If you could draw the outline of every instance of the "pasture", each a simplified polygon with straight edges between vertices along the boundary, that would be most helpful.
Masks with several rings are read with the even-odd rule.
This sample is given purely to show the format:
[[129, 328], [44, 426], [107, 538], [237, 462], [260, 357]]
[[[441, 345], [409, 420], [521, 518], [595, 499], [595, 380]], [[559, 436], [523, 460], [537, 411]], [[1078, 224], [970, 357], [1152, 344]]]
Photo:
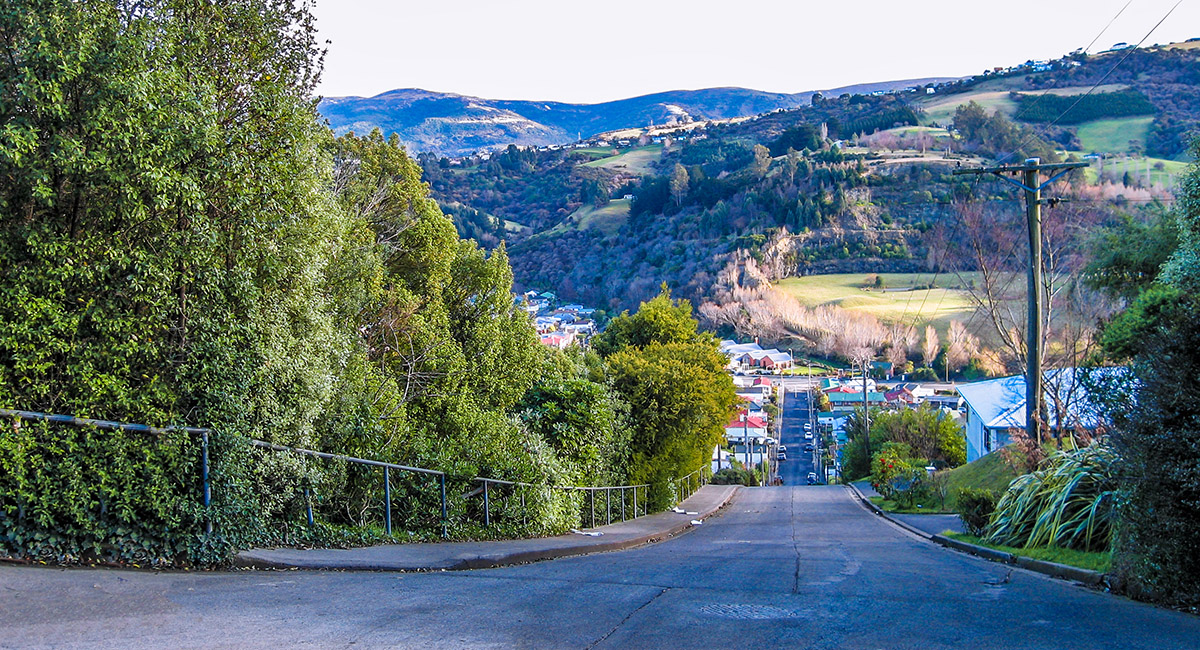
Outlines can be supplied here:
[[[975, 310], [967, 288], [963, 285], [977, 279], [978, 273], [953, 274], [913, 273], [851, 273], [795, 277], [781, 280], [776, 287], [794, 296], [803, 306], [835, 305], [850, 310], [868, 313], [885, 323], [909, 323], [921, 328], [931, 324], [944, 336], [951, 320], [970, 321]], [[883, 277], [883, 289], [875, 288], [872, 281], [876, 275]], [[972, 325], [971, 330], [978, 330], [983, 323], [983, 319], [977, 317]], [[932, 284], [934, 289], [912, 289], [917, 286], [928, 286]]]
[[587, 167], [596, 167], [642, 175], [651, 173], [653, 164], [660, 160], [663, 148], [661, 144], [653, 144], [648, 146], [630, 149], [618, 154], [585, 163]]

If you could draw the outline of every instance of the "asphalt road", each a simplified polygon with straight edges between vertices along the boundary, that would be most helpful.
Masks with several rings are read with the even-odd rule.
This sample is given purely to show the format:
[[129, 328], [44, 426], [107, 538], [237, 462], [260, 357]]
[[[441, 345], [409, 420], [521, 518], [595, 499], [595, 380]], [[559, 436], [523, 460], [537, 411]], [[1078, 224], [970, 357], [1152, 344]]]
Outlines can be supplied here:
[[841, 486], [744, 489], [725, 514], [676, 539], [638, 549], [492, 570], [413, 574], [313, 572], [163, 573], [0, 566], [0, 647], [202, 647], [639, 648], [994, 648], [1049, 649], [1075, 648], [1152, 649], [1196, 648], [1200, 641], [1200, 618], [1155, 608], [953, 552], [915, 538], [862, 509]]
[[788, 459], [781, 462], [779, 466], [779, 474], [785, 486], [806, 485], [807, 473], [816, 472], [814, 452], [804, 452], [804, 445], [810, 443], [819, 445], [818, 437], [815, 433], [812, 440], [804, 439], [803, 423], [809, 422], [809, 397], [807, 392], [794, 393], [789, 391], [783, 391], [782, 408], [780, 419], [780, 443], [785, 446]]

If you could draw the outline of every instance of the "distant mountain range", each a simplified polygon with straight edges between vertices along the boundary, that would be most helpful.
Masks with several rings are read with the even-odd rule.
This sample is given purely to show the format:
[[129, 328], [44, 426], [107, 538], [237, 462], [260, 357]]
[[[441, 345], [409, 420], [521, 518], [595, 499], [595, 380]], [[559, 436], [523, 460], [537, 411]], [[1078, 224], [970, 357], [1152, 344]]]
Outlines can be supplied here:
[[569, 143], [601, 133], [621, 129], [705, 119], [727, 119], [808, 105], [814, 92], [833, 96], [891, 90], [952, 80], [948, 76], [861, 84], [826, 90], [786, 94], [731, 87], [670, 91], [594, 104], [489, 99], [417, 89], [397, 89], [371, 97], [334, 97], [321, 99], [318, 108], [336, 133], [366, 133], [378, 127], [386, 134], [397, 133], [411, 152], [430, 152], [442, 155], [458, 155], [515, 144], [538, 146]]

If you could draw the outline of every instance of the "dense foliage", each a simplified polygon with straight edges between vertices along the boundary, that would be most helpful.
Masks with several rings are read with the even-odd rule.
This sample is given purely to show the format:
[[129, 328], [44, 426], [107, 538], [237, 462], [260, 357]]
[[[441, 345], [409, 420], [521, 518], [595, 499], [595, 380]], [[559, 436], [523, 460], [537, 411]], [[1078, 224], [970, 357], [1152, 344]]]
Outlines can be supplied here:
[[[1193, 606], [1200, 603], [1200, 556], [1195, 549], [1200, 530], [1200, 419], [1197, 414], [1200, 392], [1196, 379], [1200, 374], [1200, 297], [1200, 168], [1193, 164], [1185, 178], [1176, 211], [1177, 247], [1168, 254], [1157, 284], [1148, 284], [1124, 312], [1106, 326], [1103, 340], [1106, 353], [1115, 361], [1131, 364], [1132, 371], [1126, 381], [1107, 386], [1107, 405], [1117, 424], [1111, 441], [1122, 459], [1126, 505], [1122, 508], [1115, 565], [1143, 594]], [[1152, 237], [1139, 240], [1148, 250], [1127, 256], [1136, 260], [1163, 258], [1164, 237]]]
[[[961, 428], [953, 419], [936, 409], [924, 405], [918, 408], [889, 411], [872, 408], [869, 412], [870, 427], [868, 440], [866, 435], [862, 409], [858, 410], [849, 415], [845, 426], [849, 439], [843, 450], [843, 474], [852, 479], [874, 474], [877, 454], [886, 448], [892, 449], [894, 453], [902, 453], [905, 460], [912, 461], [921, 468], [932, 465], [940, 469], [956, 467], [966, 462], [966, 447]], [[871, 454], [868, 458], [868, 443]]]
[[1116, 517], [1119, 483], [1120, 459], [1111, 449], [1102, 444], [1094, 444], [1077, 450], [1054, 452], [1039, 469], [1015, 479], [998, 501], [986, 528], [986, 539], [989, 543], [1015, 547], [1056, 547], [1095, 551], [1109, 550]]
[[1014, 93], [1019, 106], [1018, 114], [1021, 120], [1029, 122], [1053, 122], [1064, 125], [1073, 125], [1098, 119], [1109, 119], [1130, 116], [1154, 114], [1156, 108], [1141, 92], [1134, 90], [1126, 90], [1104, 93], [1096, 93], [1088, 95], [1028, 94]]
[[715, 446], [723, 439], [724, 427], [733, 413], [736, 397], [732, 379], [724, 370], [727, 359], [718, 350], [718, 342], [710, 333], [698, 333], [687, 301], [673, 301], [665, 290], [659, 296], [644, 304], [635, 315], [624, 314], [613, 319], [605, 333], [598, 337], [596, 348], [607, 354], [615, 389], [630, 406], [630, 418], [633, 429], [629, 474], [633, 483], [651, 483], [650, 499], [653, 507], [666, 507], [674, 488], [673, 481], [709, 463]]
[[[711, 338], [700, 336], [686, 306], [676, 307], [684, 337], [649, 336], [621, 342], [607, 361], [594, 354], [550, 352], [540, 345], [527, 315], [514, 302], [506, 246], [488, 251], [460, 238], [395, 136], [333, 137], [318, 121], [311, 97], [321, 63], [309, 13], [289, 2], [192, 3], [169, 0], [136, 4], [31, 0], [7, 4], [0, 15], [9, 55], [0, 62], [0, 384], [0, 406], [165, 426], [211, 427], [212, 509], [200, 507], [200, 439], [180, 431], [142, 433], [11, 421], [0, 432], [0, 553], [57, 561], [110, 561], [184, 565], [217, 562], [249, 544], [359, 542], [382, 538], [382, 477], [379, 469], [252, 449], [249, 438], [445, 471], [450, 532], [462, 536], [557, 533], [580, 523], [578, 493], [494, 487], [491, 530], [481, 530], [476, 476], [542, 485], [618, 484], [636, 475], [669, 496], [671, 480], [694, 470], [733, 399]], [[391, 472], [394, 523], [407, 532], [436, 536], [442, 526], [437, 478]], [[529, 171], [530, 157], [516, 149], [493, 159], [497, 171]], [[490, 216], [463, 208], [459, 214], [484, 239], [500, 227]], [[303, 523], [310, 504], [316, 525]]]

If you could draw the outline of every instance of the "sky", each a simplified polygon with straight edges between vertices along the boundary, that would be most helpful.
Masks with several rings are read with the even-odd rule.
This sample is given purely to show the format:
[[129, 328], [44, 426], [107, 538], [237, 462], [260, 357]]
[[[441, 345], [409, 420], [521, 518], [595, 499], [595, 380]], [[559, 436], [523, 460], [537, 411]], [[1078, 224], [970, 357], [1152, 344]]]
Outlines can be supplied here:
[[[1100, 51], [1120, 42], [1136, 43], [1144, 37], [1178, 0], [1009, 0], [999, 3], [948, 0], [734, 1], [580, 0], [315, 0], [319, 38], [330, 41], [319, 93], [323, 96], [369, 96], [397, 88], [417, 88], [497, 99], [519, 99], [595, 103], [667, 90], [733, 86], [788, 93], [827, 89], [859, 83], [936, 76], [964, 76], [1033, 59], [1051, 59], [1087, 45], [1112, 21], [1089, 51]], [[1167, 43], [1200, 36], [1200, 0], [1184, 0], [1144, 44]]]

